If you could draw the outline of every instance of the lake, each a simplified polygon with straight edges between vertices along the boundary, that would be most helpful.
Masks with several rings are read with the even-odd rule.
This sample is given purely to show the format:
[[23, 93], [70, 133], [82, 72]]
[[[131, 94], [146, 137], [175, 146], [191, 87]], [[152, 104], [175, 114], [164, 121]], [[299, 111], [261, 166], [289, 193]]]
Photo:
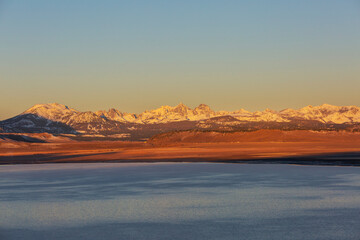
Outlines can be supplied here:
[[313, 239], [360, 240], [360, 167], [308, 166], [269, 164], [180, 163], [151, 163], [147, 164], [109, 163], [94, 163], [92, 164], [63, 164], [17, 165], [0, 166], [0, 240], [15, 239], [31, 240], [54, 239], [127, 239], [180, 239], [247, 239]]

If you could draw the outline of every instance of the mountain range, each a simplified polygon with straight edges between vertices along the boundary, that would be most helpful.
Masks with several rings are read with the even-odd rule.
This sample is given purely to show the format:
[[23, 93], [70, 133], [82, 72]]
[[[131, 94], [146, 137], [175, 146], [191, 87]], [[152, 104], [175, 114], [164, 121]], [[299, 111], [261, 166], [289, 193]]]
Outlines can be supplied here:
[[356, 106], [337, 106], [326, 104], [318, 106], [309, 106], [299, 109], [287, 109], [280, 111], [268, 110], [252, 112], [242, 109], [235, 111], [213, 111], [207, 104], [201, 104], [193, 109], [181, 103], [176, 106], [165, 106], [138, 114], [128, 113], [113, 109], [106, 111], [82, 112], [62, 104], [53, 103], [51, 104], [37, 104], [17, 116], [0, 122], [0, 132], [34, 133], [45, 132], [56, 134], [72, 134], [80, 137], [102, 137], [121, 138], [125, 140], [137, 140], [146, 139], [156, 134], [176, 130], [206, 130], [229, 131], [249, 131], [261, 129], [298, 130], [304, 129], [309, 130], [336, 130], [359, 131], [360, 127], [360, 108]]

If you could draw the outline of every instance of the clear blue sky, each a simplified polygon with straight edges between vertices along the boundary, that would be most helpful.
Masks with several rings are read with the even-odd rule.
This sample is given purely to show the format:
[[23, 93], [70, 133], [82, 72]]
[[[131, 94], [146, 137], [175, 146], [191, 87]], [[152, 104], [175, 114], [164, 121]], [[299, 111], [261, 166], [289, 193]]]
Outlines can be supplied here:
[[53, 1], [24, 0], [0, 1], [0, 120], [12, 116], [37, 103], [59, 102], [83, 111], [105, 109], [112, 107], [129, 112], [139, 112], [165, 105], [177, 105], [180, 101], [192, 107], [205, 102], [216, 110], [232, 110], [243, 108], [254, 111], [269, 108], [280, 110], [287, 107], [298, 108], [309, 104], [360, 105], [360, 0], [293, 0], [193, 1], [88, 1], [73, 0]]

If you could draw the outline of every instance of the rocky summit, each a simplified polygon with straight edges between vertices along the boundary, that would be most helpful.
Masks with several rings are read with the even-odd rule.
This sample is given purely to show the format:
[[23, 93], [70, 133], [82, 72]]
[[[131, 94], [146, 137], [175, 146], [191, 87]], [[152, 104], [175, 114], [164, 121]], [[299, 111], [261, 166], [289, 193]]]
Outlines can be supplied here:
[[268, 110], [252, 112], [242, 109], [234, 111], [213, 111], [207, 104], [201, 104], [193, 109], [181, 103], [176, 106], [164, 106], [138, 114], [123, 112], [117, 109], [103, 110], [94, 112], [88, 111], [82, 112], [62, 104], [53, 103], [51, 104], [37, 104], [17, 116], [0, 122], [0, 128], [2, 132], [33, 133], [45, 132], [59, 134], [70, 134], [102, 137], [117, 136], [129, 140], [136, 140], [147, 139], [155, 134], [177, 130], [190, 130], [245, 131], [264, 129], [297, 130], [325, 130], [330, 131], [335, 130], [358, 131], [360, 127], [360, 108], [356, 106], [337, 106], [326, 104], [318, 106], [309, 106], [299, 109], [287, 109], [280, 111]]

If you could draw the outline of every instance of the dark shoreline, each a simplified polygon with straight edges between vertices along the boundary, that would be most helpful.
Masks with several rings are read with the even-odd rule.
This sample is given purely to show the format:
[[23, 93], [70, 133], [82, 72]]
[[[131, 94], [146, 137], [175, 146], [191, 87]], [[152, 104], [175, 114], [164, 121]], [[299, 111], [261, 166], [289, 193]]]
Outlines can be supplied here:
[[306, 156], [286, 157], [277, 157], [249, 159], [230, 159], [208, 158], [177, 158], [151, 159], [134, 159], [90, 160], [75, 160], [55, 159], [58, 158], [49, 154], [41, 156], [40, 155], [24, 156], [18, 156], [0, 157], [0, 165], [38, 164], [75, 163], [168, 163], [226, 163], [249, 164], [279, 164], [302, 165], [325, 166], [360, 166], [360, 152], [350, 152], [345, 153], [323, 154]]

